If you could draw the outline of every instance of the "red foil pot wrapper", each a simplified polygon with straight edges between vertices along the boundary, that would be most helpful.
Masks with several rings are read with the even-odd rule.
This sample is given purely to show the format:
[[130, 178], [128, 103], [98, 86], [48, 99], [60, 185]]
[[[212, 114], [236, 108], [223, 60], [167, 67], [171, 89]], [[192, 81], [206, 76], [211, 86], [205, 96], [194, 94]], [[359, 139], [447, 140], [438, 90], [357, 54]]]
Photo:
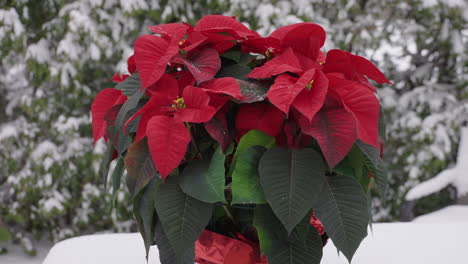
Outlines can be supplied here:
[[[195, 261], [200, 264], [268, 264], [266, 256], [261, 256], [259, 244], [258, 240], [254, 239], [249, 239], [241, 234], [237, 234], [237, 238], [232, 238], [213, 232], [204, 229], [204, 231], [196, 242], [195, 251], [196, 249], [196, 256]], [[323, 239], [325, 245], [327, 238], [322, 223], [312, 214], [310, 221], [310, 224], [315, 227]], [[252, 231], [256, 238], [256, 231], [252, 229]]]
[[205, 229], [196, 242], [196, 255], [195, 262], [202, 264], [268, 264], [265, 257], [260, 258], [260, 253], [258, 245], [258, 241], [256, 244], [249, 243], [244, 240], [239, 240], [206, 230]]

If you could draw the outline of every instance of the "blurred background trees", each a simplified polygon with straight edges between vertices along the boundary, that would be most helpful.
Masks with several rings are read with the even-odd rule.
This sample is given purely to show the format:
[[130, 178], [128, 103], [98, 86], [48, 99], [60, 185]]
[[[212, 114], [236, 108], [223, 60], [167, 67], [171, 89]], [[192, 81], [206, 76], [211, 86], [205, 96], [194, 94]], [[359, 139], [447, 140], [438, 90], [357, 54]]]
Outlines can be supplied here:
[[[111, 215], [111, 194], [105, 190], [99, 173], [103, 149], [101, 144], [93, 146], [90, 122], [90, 105], [95, 94], [102, 89], [113, 86], [109, 79], [114, 72], [125, 72], [125, 61], [132, 52], [131, 46], [138, 35], [150, 33], [145, 27], [155, 24], [183, 21], [193, 23], [205, 14], [223, 14], [236, 16], [240, 20], [265, 36], [279, 26], [305, 21], [314, 22], [323, 25], [328, 34], [326, 50], [340, 48], [369, 58], [381, 68], [395, 86], [380, 88], [379, 93], [384, 109], [387, 126], [387, 139], [385, 153], [390, 172], [390, 190], [387, 199], [373, 198], [375, 221], [393, 221], [399, 219], [400, 207], [409, 188], [421, 181], [436, 175], [440, 171], [455, 162], [461, 122], [468, 119], [468, 4], [463, 0], [257, 0], [152, 0], [148, 1], [140, 0], [0, 0], [0, 136], [0, 234], [8, 232], [28, 250], [33, 252], [33, 242], [42, 238], [58, 240], [75, 235], [105, 230], [127, 231], [132, 229], [131, 208], [125, 190], [119, 193], [116, 207]], [[448, 189], [420, 201], [416, 213], [425, 213], [454, 202], [456, 198]]]

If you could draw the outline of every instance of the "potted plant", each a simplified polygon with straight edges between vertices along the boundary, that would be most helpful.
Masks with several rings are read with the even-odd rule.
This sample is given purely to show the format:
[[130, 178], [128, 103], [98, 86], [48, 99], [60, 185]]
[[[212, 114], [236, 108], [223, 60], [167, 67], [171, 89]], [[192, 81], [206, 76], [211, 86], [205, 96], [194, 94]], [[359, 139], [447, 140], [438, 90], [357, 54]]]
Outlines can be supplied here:
[[96, 141], [104, 137], [108, 144], [104, 174], [106, 178], [110, 161], [117, 159], [112, 175], [114, 193], [119, 187], [122, 174], [126, 170], [126, 184], [133, 198], [135, 216], [147, 250], [154, 244], [158, 246], [161, 263], [251, 263], [320, 263], [322, 248], [329, 236], [340, 251], [350, 260], [367, 232], [367, 227], [371, 220], [367, 192], [373, 180], [384, 192], [386, 183], [380, 155], [384, 138], [379, 120], [380, 106], [369, 78], [379, 83], [390, 83], [381, 72], [365, 58], [340, 50], [331, 50], [324, 54], [321, 50], [326, 38], [324, 28], [312, 23], [299, 23], [279, 28], [267, 37], [262, 37], [231, 17], [211, 15], [203, 17], [194, 27], [183, 22], [148, 27], [152, 33], [139, 37], [134, 44], [134, 55], [128, 59], [128, 75], [115, 74], [112, 80], [118, 84], [98, 93], [92, 105], [93, 136]]

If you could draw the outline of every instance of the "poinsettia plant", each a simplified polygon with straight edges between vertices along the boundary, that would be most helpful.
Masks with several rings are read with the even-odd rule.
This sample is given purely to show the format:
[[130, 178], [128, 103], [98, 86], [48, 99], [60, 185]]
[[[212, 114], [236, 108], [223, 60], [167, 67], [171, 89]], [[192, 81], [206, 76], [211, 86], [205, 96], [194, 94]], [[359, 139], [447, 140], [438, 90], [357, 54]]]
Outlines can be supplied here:
[[114, 193], [119, 189], [122, 174], [126, 169], [126, 183], [133, 199], [135, 216], [147, 250], [154, 244], [158, 245], [161, 263], [252, 263], [320, 263], [324, 243], [330, 238], [338, 249], [350, 260], [367, 232], [370, 221], [368, 190], [374, 180], [383, 193], [386, 187], [385, 172], [381, 157], [384, 132], [376, 90], [367, 78], [379, 83], [390, 83], [381, 71], [365, 58], [340, 50], [321, 51], [327, 36], [322, 26], [311, 23], [299, 23], [279, 28], [266, 38], [231, 17], [210, 15], [204, 17], [194, 26], [184, 23], [174, 23], [149, 27], [151, 34], [139, 37], [134, 44], [134, 55], [128, 59], [128, 74], [117, 74], [111, 79], [118, 84], [98, 93], [92, 105], [92, 120], [94, 140], [105, 139], [109, 145], [104, 172], [106, 179], [110, 161], [117, 159], [112, 175]]

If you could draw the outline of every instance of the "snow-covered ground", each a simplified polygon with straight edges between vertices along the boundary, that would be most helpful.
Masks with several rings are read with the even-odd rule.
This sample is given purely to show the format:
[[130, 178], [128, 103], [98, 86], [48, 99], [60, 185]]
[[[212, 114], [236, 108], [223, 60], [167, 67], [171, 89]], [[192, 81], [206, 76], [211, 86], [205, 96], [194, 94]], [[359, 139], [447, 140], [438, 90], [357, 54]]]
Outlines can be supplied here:
[[[459, 264], [466, 264], [468, 257], [468, 206], [451, 206], [417, 218], [413, 222], [405, 223], [381, 223], [373, 225], [373, 231], [369, 231], [369, 236], [364, 240], [353, 259], [353, 263], [364, 264], [420, 264], [438, 264], [442, 263]], [[139, 234], [135, 233], [128, 234], [105, 234], [77, 237], [63, 241], [55, 245], [49, 252], [42, 264], [108, 264], [126, 264], [130, 263], [141, 264], [146, 264], [143, 242]], [[44, 247], [39, 253], [39, 258], [27, 258], [18, 251], [8, 255], [0, 257], [0, 264], [39, 264], [44, 257], [45, 253]], [[341, 264], [348, 263], [343, 255], [339, 256], [331, 240], [324, 249], [324, 256], [321, 264]], [[150, 251], [149, 264], [159, 264], [157, 248], [153, 246]]]
[[[459, 264], [466, 264], [468, 259], [468, 219], [463, 223], [459, 222], [447, 223], [390, 223], [374, 224], [373, 231], [362, 243], [353, 259], [353, 263], [364, 264], [438, 264], [442, 263]], [[321, 264], [343, 264], [348, 263], [342, 254], [339, 257], [336, 249], [331, 242], [324, 248], [324, 255]]]
[[450, 224], [454, 222], [460, 222], [464, 223], [468, 225], [468, 206], [462, 205], [452, 205], [454, 206], [449, 206], [431, 213], [420, 216], [413, 219], [413, 222], [422, 223], [443, 223]]

